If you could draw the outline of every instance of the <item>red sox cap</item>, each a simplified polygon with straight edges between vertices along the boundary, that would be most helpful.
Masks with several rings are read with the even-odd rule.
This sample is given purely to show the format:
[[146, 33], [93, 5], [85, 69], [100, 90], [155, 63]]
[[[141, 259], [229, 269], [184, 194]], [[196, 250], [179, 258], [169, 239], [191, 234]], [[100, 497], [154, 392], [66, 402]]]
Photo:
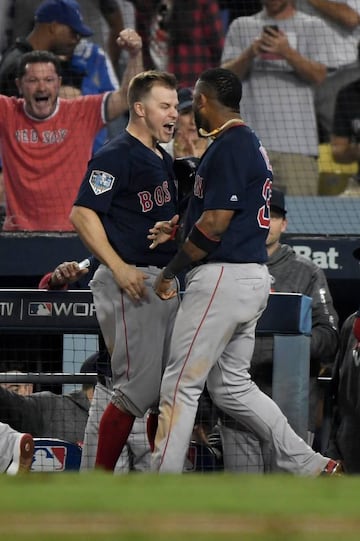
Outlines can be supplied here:
[[178, 111], [181, 112], [190, 109], [192, 109], [193, 99], [193, 93], [191, 88], [181, 88], [177, 90], [179, 104], [178, 105]]
[[281, 214], [284, 218], [287, 212], [285, 204], [285, 198], [284, 193], [280, 190], [276, 188], [272, 187], [271, 192], [270, 209]]
[[81, 36], [86, 37], [91, 36], [93, 33], [91, 29], [84, 24], [79, 5], [75, 0], [44, 0], [35, 12], [35, 22], [44, 23], [48, 23], [55, 22], [69, 26], [73, 31]]
[[82, 364], [80, 368], [80, 373], [92, 373], [97, 372], [97, 363], [99, 360], [99, 352], [96, 352], [88, 357]]

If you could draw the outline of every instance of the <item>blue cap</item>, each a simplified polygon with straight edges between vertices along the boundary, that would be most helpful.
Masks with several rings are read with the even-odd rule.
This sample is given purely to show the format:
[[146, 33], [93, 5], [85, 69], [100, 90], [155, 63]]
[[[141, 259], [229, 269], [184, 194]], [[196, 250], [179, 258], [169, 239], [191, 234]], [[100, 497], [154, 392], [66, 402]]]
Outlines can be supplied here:
[[69, 26], [76, 33], [83, 37], [91, 36], [93, 33], [91, 29], [83, 23], [83, 18], [81, 14], [79, 4], [74, 0], [44, 0], [35, 12], [35, 22], [42, 23], [48, 23], [55, 22]]

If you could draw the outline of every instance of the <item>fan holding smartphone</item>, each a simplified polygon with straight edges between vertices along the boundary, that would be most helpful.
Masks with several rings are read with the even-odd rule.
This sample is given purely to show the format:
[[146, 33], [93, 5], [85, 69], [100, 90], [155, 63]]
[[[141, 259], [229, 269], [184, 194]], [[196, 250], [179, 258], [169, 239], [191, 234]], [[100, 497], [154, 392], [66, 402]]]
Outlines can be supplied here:
[[272, 24], [268, 24], [263, 26], [262, 33], [260, 40], [261, 42], [259, 47], [261, 52], [260, 54], [261, 58], [268, 60], [279, 60], [283, 58], [280, 53], [273, 50], [277, 47], [277, 42], [280, 32], [278, 25]]
[[315, 86], [321, 84], [326, 76], [326, 67], [331, 52], [328, 46], [329, 28], [317, 17], [311, 17], [297, 10], [293, 0], [263, 0], [263, 9], [254, 15], [239, 17], [232, 21], [227, 33], [221, 63], [222, 67], [233, 71], [242, 82], [244, 99], [242, 103], [241, 115], [260, 136], [262, 142], [268, 153], [274, 172], [274, 181], [276, 186], [292, 196], [314, 196], [318, 194], [318, 169], [316, 157], [318, 153], [318, 136], [313, 95]]
[[270, 24], [272, 25], [266, 25], [263, 27], [263, 31], [270, 34], [270, 36], [273, 32], [271, 31], [278, 32], [279, 30], [279, 29], [278, 25], [274, 25]]

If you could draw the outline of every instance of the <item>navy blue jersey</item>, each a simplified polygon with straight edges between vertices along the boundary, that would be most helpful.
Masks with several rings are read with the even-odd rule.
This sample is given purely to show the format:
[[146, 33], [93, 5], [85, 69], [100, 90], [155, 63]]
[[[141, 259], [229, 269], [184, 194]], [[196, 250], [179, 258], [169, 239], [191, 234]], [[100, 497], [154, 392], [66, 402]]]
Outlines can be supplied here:
[[102, 148], [89, 163], [89, 166], [79, 191], [75, 205], [83, 206], [93, 210], [99, 215], [108, 237], [110, 243], [123, 260], [129, 263], [165, 266], [176, 251], [176, 242], [168, 242], [158, 246], [155, 250], [149, 250], [148, 230], [158, 221], [171, 219], [177, 212], [176, 190], [171, 157], [160, 146], [159, 149], [163, 155], [162, 159], [138, 140], [125, 131]]
[[237, 125], [228, 129], [216, 138], [206, 151], [202, 158], [195, 178], [194, 191], [186, 216], [185, 230], [187, 233], [205, 210], [231, 210], [235, 211], [228, 228], [223, 235], [219, 247], [207, 257], [206, 261], [220, 261], [236, 263], [243, 263], [252, 262], [263, 263], [267, 261], [267, 253], [265, 243], [268, 232], [270, 220], [270, 212], [269, 203], [271, 192], [272, 175], [271, 168], [266, 152], [254, 132], [245, 125]]

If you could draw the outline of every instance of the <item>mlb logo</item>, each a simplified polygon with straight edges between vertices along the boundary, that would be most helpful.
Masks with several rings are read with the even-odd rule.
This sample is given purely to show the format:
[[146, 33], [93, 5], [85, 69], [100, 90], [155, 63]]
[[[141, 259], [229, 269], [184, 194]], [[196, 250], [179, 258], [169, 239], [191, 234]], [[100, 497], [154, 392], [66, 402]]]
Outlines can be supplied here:
[[31, 467], [31, 471], [36, 472], [60, 472], [65, 470], [66, 459], [67, 449], [63, 446], [49, 446], [44, 445], [40, 446], [36, 446], [34, 451], [34, 455], [33, 462]]
[[37, 303], [35, 302], [30, 302], [28, 308], [28, 315], [31, 316], [52, 316], [52, 303], [44, 302]]
[[31, 472], [61, 472], [67, 470], [79, 470], [80, 466], [82, 449], [77, 445], [66, 441], [54, 439], [34, 438], [34, 443], [35, 445], [33, 462], [31, 468]]

